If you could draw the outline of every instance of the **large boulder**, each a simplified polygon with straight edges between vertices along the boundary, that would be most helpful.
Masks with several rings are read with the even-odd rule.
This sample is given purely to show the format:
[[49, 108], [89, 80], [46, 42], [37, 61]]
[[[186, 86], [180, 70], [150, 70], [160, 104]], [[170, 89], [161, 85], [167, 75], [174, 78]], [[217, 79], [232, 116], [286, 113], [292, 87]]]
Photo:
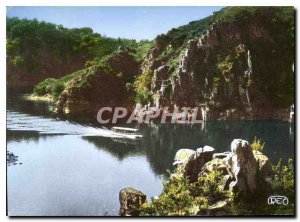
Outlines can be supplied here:
[[257, 166], [255, 157], [254, 157], [251, 146], [250, 146], [249, 142], [241, 139], [234, 139], [231, 144], [232, 158], [232, 162], [231, 169], [228, 170], [233, 173], [235, 181], [230, 183], [230, 188], [234, 191], [238, 190], [247, 195], [252, 193], [257, 189], [256, 172]]
[[182, 149], [181, 149], [176, 152], [173, 165], [183, 164], [185, 162], [189, 159], [191, 155], [195, 154], [195, 151], [190, 149], [184, 149], [186, 148]]
[[190, 155], [182, 163], [177, 165], [177, 170], [181, 173], [187, 178], [188, 178], [190, 182], [194, 182], [197, 181], [199, 173], [201, 172], [202, 168], [207, 162], [211, 161], [213, 156], [214, 150], [215, 149], [209, 146], [205, 146], [202, 148], [198, 148], [196, 152], [190, 152]]
[[271, 178], [272, 180], [273, 174], [273, 173], [272, 169], [271, 164], [268, 157], [260, 152], [258, 151], [253, 151], [254, 157], [257, 163], [257, 168], [259, 176], [259, 179], [263, 181], [264, 182], [269, 182]]
[[123, 189], [122, 189], [119, 194], [120, 208], [120, 215], [123, 216], [138, 216], [140, 212], [141, 205], [147, 202], [147, 197], [144, 193], [134, 188], [128, 187]]
[[200, 174], [199, 173], [199, 177], [201, 175], [209, 174], [210, 172], [217, 171], [221, 172], [223, 176], [224, 175], [227, 174], [227, 169], [225, 163], [226, 162], [222, 159], [217, 158], [213, 158], [212, 160], [208, 162], [204, 165]]

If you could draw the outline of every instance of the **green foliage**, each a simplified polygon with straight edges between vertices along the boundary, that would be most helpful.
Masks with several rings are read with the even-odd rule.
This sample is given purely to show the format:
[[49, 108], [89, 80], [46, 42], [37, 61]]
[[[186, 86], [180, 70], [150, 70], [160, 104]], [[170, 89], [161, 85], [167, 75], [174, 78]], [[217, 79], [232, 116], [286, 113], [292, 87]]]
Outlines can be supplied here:
[[8, 54], [15, 54], [20, 46], [20, 38], [17, 38], [13, 39], [7, 39], [6, 44], [7, 55]]
[[230, 23], [236, 22], [245, 21], [250, 18], [269, 16], [273, 15], [277, 17], [283, 19], [281, 20], [290, 22], [289, 21], [293, 20], [294, 8], [292, 7], [258, 7], [241, 6], [237, 7], [226, 7], [217, 12], [214, 12], [213, 19], [214, 21]]
[[24, 64], [24, 59], [20, 56], [13, 56], [15, 57], [11, 57], [9, 61], [10, 64], [16, 67], [18, 66], [22, 66], [20, 65]]
[[142, 40], [138, 42], [135, 47], [135, 53], [132, 54], [137, 62], [143, 62], [146, 57], [150, 49], [153, 47], [154, 43], [153, 41], [146, 40]]
[[134, 89], [136, 93], [135, 101], [142, 104], [143, 105], [147, 104], [152, 98], [152, 94], [150, 90], [152, 81], [153, 73], [149, 72], [144, 72], [144, 73], [137, 77], [134, 82], [133, 85]]
[[[288, 165], [283, 165], [281, 159], [276, 165], [272, 165], [273, 176], [268, 181], [259, 179], [257, 190], [249, 196], [245, 196], [238, 192], [225, 191], [221, 189], [223, 182], [223, 174], [219, 171], [212, 171], [207, 174], [203, 174], [199, 177], [197, 182], [192, 183], [176, 170], [174, 174], [171, 174], [168, 181], [164, 180], [163, 183], [164, 187], [162, 192], [159, 197], [152, 198], [152, 202], [142, 205], [142, 210], [141, 215], [146, 216], [180, 216], [207, 215], [208, 211], [208, 207], [220, 201], [228, 200], [231, 203], [226, 210], [226, 215], [294, 215], [295, 198], [294, 171], [294, 161], [289, 158]], [[274, 195], [281, 195], [286, 196], [289, 200], [289, 205], [269, 205], [267, 201], [269, 197]], [[255, 138], [251, 146], [255, 150], [262, 151], [264, 145], [260, 140]]]
[[[65, 65], [80, 61], [84, 64], [85, 61], [93, 61], [94, 58], [103, 58], [117, 51], [122, 47], [136, 50], [135, 56], [137, 60], [141, 62], [145, 57], [149, 49], [152, 45], [151, 41], [144, 40], [139, 42], [130, 39], [110, 38], [93, 32], [92, 28], [73, 28], [71, 29], [65, 28], [61, 25], [56, 25], [51, 23], [41, 22], [35, 19], [33, 20], [13, 18], [7, 18], [6, 22], [7, 26], [6, 44], [7, 52], [8, 64], [16, 65], [21, 60], [17, 60], [17, 58], [23, 58], [24, 67], [23, 65], [24, 71], [33, 71], [38, 74], [42, 72], [39, 68], [43, 68], [49, 64], [54, 57], [61, 62], [58, 63]], [[51, 60], [46, 62], [40, 58], [45, 58], [45, 57]], [[95, 65], [87, 63], [88, 66]]]
[[[258, 189], [254, 195], [248, 200], [242, 200], [238, 194], [234, 199], [236, 201], [231, 205], [230, 211], [232, 215], [295, 215], [294, 206], [295, 208], [295, 197], [294, 174], [294, 162], [290, 158], [287, 165], [283, 165], [281, 159], [276, 165], [272, 165], [272, 169], [274, 174], [274, 179], [269, 186], [265, 184], [259, 185]], [[289, 201], [289, 205], [268, 205], [267, 203], [268, 197], [274, 195], [282, 195], [287, 197]]]
[[233, 70], [234, 63], [234, 59], [232, 55], [227, 55], [227, 56], [218, 60], [217, 67], [221, 72], [224, 77], [226, 82], [228, 82], [230, 81]]
[[142, 104], [140, 105], [145, 105], [149, 103], [152, 99], [153, 97], [153, 93], [150, 91], [142, 91], [137, 93], [136, 92], [135, 99], [134, 97], [135, 102]]
[[213, 80], [213, 88], [216, 89], [219, 87], [221, 79], [219, 78], [221, 77], [214, 77]]
[[255, 151], [263, 152], [264, 147], [265, 143], [260, 140], [262, 139], [258, 139], [255, 137], [251, 145], [251, 148]]
[[48, 78], [34, 87], [34, 93], [40, 96], [44, 96], [43, 95], [49, 94], [55, 98], [57, 98], [64, 89], [65, 87], [63, 82], [57, 79], [49, 78]]
[[272, 168], [275, 174], [275, 180], [273, 183], [273, 189], [278, 191], [284, 192], [288, 196], [292, 198], [294, 198], [294, 163], [293, 159], [289, 159], [288, 163], [287, 165], [283, 165], [281, 160], [276, 164], [278, 165], [273, 165]]
[[203, 19], [195, 21], [193, 21], [186, 25], [180, 26], [181, 27], [171, 29], [166, 35], [162, 35], [157, 37], [157, 39], [162, 39], [163, 37], [165, 42], [166, 40], [170, 45], [171, 43], [172, 47], [177, 48], [181, 46], [189, 40], [194, 38], [199, 37], [207, 30], [212, 21], [212, 16], [210, 16]]
[[[254, 80], [256, 90], [260, 91], [263, 96], [276, 107], [285, 108], [294, 103], [294, 73], [291, 67], [295, 60], [294, 56], [295, 52], [295, 23], [294, 25], [295, 12], [294, 7], [243, 7], [227, 7], [217, 12], [213, 15], [214, 21], [219, 23], [228, 23], [235, 26], [240, 29], [242, 33], [249, 30], [249, 20], [251, 24], [259, 28], [258, 32], [267, 33], [269, 37], [268, 40], [261, 38], [256, 38], [254, 43], [246, 43], [247, 47], [251, 50], [253, 69], [253, 82]], [[251, 85], [251, 81], [245, 84], [247, 85]]]
[[227, 72], [231, 72], [233, 67], [233, 57], [230, 55], [226, 56], [225, 58], [219, 59], [217, 66], [218, 68], [222, 73]]
[[231, 195], [227, 192], [223, 192], [220, 187], [222, 181], [222, 177], [220, 172], [214, 171], [206, 176], [200, 176], [197, 182], [191, 183], [185, 178], [181, 175], [175, 174], [171, 175], [170, 180], [164, 183], [164, 188], [161, 195], [157, 198], [153, 198], [152, 203], [142, 205], [142, 215], [159, 216], [177, 216], [194, 215], [204, 213], [207, 208], [212, 204], [219, 200], [223, 200]]

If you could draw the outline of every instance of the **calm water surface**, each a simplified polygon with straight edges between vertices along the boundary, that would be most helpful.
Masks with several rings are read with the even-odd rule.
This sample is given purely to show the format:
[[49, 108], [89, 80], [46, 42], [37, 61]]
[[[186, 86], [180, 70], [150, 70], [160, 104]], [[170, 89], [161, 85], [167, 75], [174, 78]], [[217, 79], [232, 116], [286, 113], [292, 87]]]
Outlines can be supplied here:
[[229, 151], [231, 141], [235, 138], [240, 138], [252, 141], [255, 136], [265, 141], [265, 152], [274, 164], [280, 158], [285, 161], [294, 155], [294, 125], [277, 121], [244, 121], [208, 122], [204, 125], [185, 126], [175, 125], [139, 126], [144, 136], [142, 140], [137, 142], [122, 140], [118, 138], [111, 138], [109, 131], [94, 124], [89, 124], [93, 119], [76, 118], [76, 122], [57, 117], [49, 111], [49, 105], [42, 103], [35, 103], [23, 101], [20, 95], [9, 95], [7, 103], [7, 150], [14, 153], [21, 164], [7, 166], [8, 213], [12, 216], [77, 216], [118, 215], [119, 206], [118, 195], [121, 188], [131, 186], [141, 190], [149, 196], [159, 195], [162, 190], [161, 177], [167, 174], [168, 169], [173, 170], [172, 163], [176, 151], [181, 148], [189, 148], [194, 149], [207, 145], [211, 145], [218, 151]]

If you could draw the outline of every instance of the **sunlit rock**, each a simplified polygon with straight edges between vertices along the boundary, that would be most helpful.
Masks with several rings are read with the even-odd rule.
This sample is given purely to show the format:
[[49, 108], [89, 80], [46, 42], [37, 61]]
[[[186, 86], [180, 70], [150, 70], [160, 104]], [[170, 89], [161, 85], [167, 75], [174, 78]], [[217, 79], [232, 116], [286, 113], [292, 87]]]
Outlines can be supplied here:
[[120, 208], [120, 215], [123, 216], [137, 216], [139, 215], [141, 206], [145, 203], [148, 202], [147, 197], [145, 194], [134, 188], [129, 187], [122, 189], [119, 194]]
[[256, 179], [256, 161], [253, 154], [252, 149], [248, 141], [247, 141], [240, 139], [234, 139], [231, 144], [231, 150], [233, 154], [232, 159], [232, 171], [234, 175], [235, 181], [234, 181], [230, 184], [230, 188], [233, 190], [237, 190], [242, 191], [245, 193], [249, 193], [248, 192], [252, 193], [256, 190], [257, 186]]

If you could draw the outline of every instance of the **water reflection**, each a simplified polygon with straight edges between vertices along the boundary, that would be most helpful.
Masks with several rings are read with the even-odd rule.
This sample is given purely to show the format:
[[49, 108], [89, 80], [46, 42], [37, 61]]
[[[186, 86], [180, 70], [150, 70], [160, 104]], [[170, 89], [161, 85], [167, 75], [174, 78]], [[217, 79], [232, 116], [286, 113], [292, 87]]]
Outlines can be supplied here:
[[37, 143], [40, 140], [44, 138], [51, 137], [55, 136], [56, 135], [40, 134], [39, 132], [33, 131], [19, 131], [7, 130], [7, 141], [8, 143], [13, 141], [18, 142], [25, 141], [23, 140], [30, 142], [28, 141], [33, 141]]
[[273, 163], [282, 158], [285, 163], [288, 158], [294, 156], [294, 124], [285, 123], [277, 121], [229, 121], [223, 122], [209, 121], [201, 125], [174, 125], [170, 124], [146, 125], [138, 126], [145, 137], [137, 141], [115, 138], [83, 135], [95, 133], [107, 134], [102, 130], [97, 128], [90, 119], [79, 118], [72, 122], [49, 112], [48, 105], [44, 103], [33, 103], [20, 100], [20, 94], [7, 99], [7, 145], [7, 149], [17, 155], [23, 164], [8, 168], [8, 207], [12, 215], [115, 215], [118, 211], [118, 191], [124, 187], [132, 186], [142, 190], [149, 196], [155, 196], [161, 192], [162, 186], [159, 176], [167, 174], [167, 169], [173, 169], [173, 159], [178, 149], [183, 148], [195, 149], [207, 145], [213, 146], [219, 152], [230, 150], [230, 144], [233, 139], [240, 138], [251, 141], [256, 137], [265, 142], [264, 152], [268, 155]]
[[92, 136], [90, 137], [81, 137], [85, 140], [95, 145], [98, 149], [103, 150], [104, 150], [109, 153], [116, 157], [117, 159], [122, 160], [128, 157], [132, 156], [136, 156], [145, 155], [144, 151], [138, 142], [128, 140], [124, 140], [108, 138], [96, 136]]
[[236, 138], [241, 138], [249, 141], [253, 141], [255, 137], [260, 138], [265, 142], [264, 152], [269, 156], [271, 161], [274, 163], [281, 159], [285, 162], [294, 156], [294, 137], [290, 135], [290, 130], [293, 129], [293, 125], [276, 121], [230, 121], [224, 122], [210, 121], [205, 124], [205, 128], [201, 125], [187, 126], [189, 125], [173, 125], [169, 124], [165, 125], [141, 126], [141, 130], [144, 136], [141, 141], [133, 142], [129, 140], [119, 141], [110, 138], [94, 137], [84, 137], [84, 139], [96, 145], [99, 149], [103, 149], [109, 152], [120, 160], [133, 155], [145, 155], [147, 158], [154, 172], [158, 174], [166, 174], [167, 169], [173, 169], [172, 165], [174, 156], [178, 149], [183, 148], [189, 148], [194, 149], [208, 145], [213, 146], [217, 152], [229, 151], [231, 141]]

